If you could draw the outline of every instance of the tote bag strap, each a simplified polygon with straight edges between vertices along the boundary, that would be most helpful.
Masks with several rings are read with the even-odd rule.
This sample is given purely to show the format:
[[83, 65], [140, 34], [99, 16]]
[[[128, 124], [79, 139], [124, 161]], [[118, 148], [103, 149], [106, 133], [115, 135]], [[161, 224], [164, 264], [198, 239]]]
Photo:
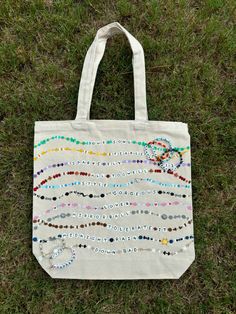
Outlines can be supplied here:
[[144, 53], [141, 45], [128, 31], [117, 22], [114, 22], [99, 29], [93, 42], [87, 52], [84, 63], [80, 82], [77, 106], [77, 111], [76, 120], [88, 120], [90, 110], [93, 91], [98, 67], [105, 50], [107, 39], [115, 34], [124, 33], [128, 39], [133, 53], [132, 61], [134, 77], [134, 89], [135, 111], [135, 120], [142, 121], [148, 120], [146, 97], [146, 87], [145, 68]]

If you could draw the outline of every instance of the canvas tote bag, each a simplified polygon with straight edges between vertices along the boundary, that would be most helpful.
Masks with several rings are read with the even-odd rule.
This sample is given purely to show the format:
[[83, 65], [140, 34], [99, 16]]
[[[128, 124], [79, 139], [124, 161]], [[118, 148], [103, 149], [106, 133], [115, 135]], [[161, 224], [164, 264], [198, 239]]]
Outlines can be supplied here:
[[[77, 115], [75, 120], [63, 121], [35, 121], [34, 158], [33, 191], [33, 253], [44, 270], [53, 278], [94, 279], [150, 279], [179, 278], [187, 269], [195, 258], [193, 228], [190, 147], [190, 138], [187, 124], [179, 122], [149, 121], [147, 110], [144, 53], [141, 44], [123, 27], [117, 21], [99, 29], [93, 42], [86, 55], [79, 88]], [[124, 33], [129, 41], [133, 54], [135, 113], [135, 120], [89, 120], [89, 113], [97, 69], [105, 50], [107, 39], [117, 33]]]

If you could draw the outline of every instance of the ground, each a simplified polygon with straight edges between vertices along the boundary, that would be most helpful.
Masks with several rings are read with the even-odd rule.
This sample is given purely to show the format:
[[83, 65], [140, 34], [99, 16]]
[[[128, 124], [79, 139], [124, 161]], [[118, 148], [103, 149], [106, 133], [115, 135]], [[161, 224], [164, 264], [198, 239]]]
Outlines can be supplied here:
[[[0, 133], [0, 204], [1, 226], [0, 230], [1, 270], [0, 313], [143, 313], [235, 313], [235, 244], [233, 240], [235, 224], [235, 199], [233, 199], [235, 171], [235, 113], [233, 103], [235, 99], [234, 70], [235, 35], [234, 31], [235, 11], [235, 2], [223, 0], [187, 1], [127, 1], [123, 0], [111, 1], [68, 1], [40, 1], [2, 0], [0, 7], [0, 112], [1, 116]], [[145, 53], [147, 80], [147, 96], [150, 120], [161, 120], [180, 121], [188, 123], [191, 137], [194, 214], [194, 229], [196, 245], [196, 260], [180, 280], [108, 281], [53, 280], [42, 270], [31, 252], [32, 204], [33, 130], [35, 120], [67, 120], [75, 118], [78, 87], [85, 54], [99, 27], [117, 20], [125, 27], [142, 43]], [[92, 105], [92, 119], [133, 119], [133, 85], [130, 47], [124, 37], [118, 36], [109, 41], [105, 55], [98, 72]]]

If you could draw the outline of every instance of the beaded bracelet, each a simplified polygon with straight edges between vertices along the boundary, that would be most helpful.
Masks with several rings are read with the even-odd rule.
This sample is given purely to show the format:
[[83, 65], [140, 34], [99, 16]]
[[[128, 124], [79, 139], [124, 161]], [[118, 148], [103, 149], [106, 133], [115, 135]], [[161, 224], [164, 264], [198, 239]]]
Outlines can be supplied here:
[[[105, 214], [99, 215], [101, 214], [84, 213], [80, 212], [66, 213], [62, 213], [52, 217], [47, 218], [47, 222], [51, 222], [53, 220], [59, 219], [70, 218], [68, 217], [79, 219], [96, 219], [111, 220], [121, 218], [126, 218], [133, 215], [143, 214], [148, 215], [152, 215], [158, 217], [159, 217], [164, 220], [168, 219], [172, 220], [173, 219], [184, 219], [189, 220], [189, 217], [184, 214], [172, 215], [164, 213], [160, 214], [152, 211], [146, 210], [131, 210], [133, 211], [120, 212], [122, 213]], [[37, 222], [40, 216], [36, 216], [38, 217], [33, 219], [33, 223]]]
[[[99, 226], [100, 227], [104, 227], [110, 230], [112, 230], [118, 232], [133, 232], [143, 230], [155, 231], [160, 232], [169, 232], [181, 230], [191, 224], [192, 224], [192, 220], [188, 220], [187, 222], [182, 225], [175, 227], [159, 227], [148, 225], [144, 225], [142, 226], [138, 225], [129, 227], [113, 225], [101, 222], [84, 223], [79, 225], [59, 225], [46, 222], [42, 219], [38, 219], [35, 223], [40, 223], [46, 226], [58, 229], [75, 229], [91, 227]], [[38, 242], [38, 238], [37, 237], [33, 237], [33, 242]], [[74, 233], [70, 233], [69, 237], [73, 237]], [[62, 237], [63, 239], [63, 235], [68, 235], [64, 233], [64, 234], [60, 236], [58, 234], [58, 237]]]
[[56, 269], [60, 269], [64, 268], [68, 266], [75, 260], [76, 256], [75, 250], [71, 247], [65, 247], [64, 250], [66, 249], [70, 251], [71, 253], [71, 258], [65, 262], [60, 264], [51, 264], [51, 268]]
[[156, 248], [127, 248], [115, 250], [103, 249], [96, 247], [95, 247], [88, 245], [87, 248], [92, 250], [96, 253], [106, 254], [110, 255], [111, 254], [113, 255], [118, 254], [135, 253], [148, 251], [149, 252], [157, 253], [162, 254], [166, 256], [173, 256], [183, 252], [193, 243], [193, 240], [191, 241], [183, 247], [179, 249], [180, 250], [174, 252], [164, 251], [161, 250]]
[[[39, 170], [34, 174], [33, 173], [33, 178], [36, 178], [48, 170], [53, 168], [66, 166], [71, 165], [73, 166], [78, 165], [93, 165], [107, 167], [120, 165], [125, 164], [147, 164], [158, 165], [158, 163], [147, 159], [143, 159], [145, 160], [126, 160], [109, 162], [93, 161], [87, 161], [83, 160], [79, 161], [67, 161], [56, 163], [46, 166], [43, 168]], [[190, 167], [191, 165], [191, 163], [184, 163], [184, 161], [181, 165], [181, 167]]]
[[59, 178], [63, 176], [71, 175], [80, 176], [85, 176], [99, 178], [105, 178], [107, 179], [119, 177], [124, 177], [134, 175], [138, 175], [143, 173], [145, 174], [150, 173], [148, 174], [159, 173], [166, 173], [172, 175], [181, 180], [187, 182], [185, 183], [190, 183], [191, 181], [183, 177], [169, 169], [170, 170], [150, 169], [138, 169], [136, 170], [128, 171], [109, 174], [99, 173], [93, 173], [81, 171], [70, 171], [53, 174], [47, 178], [42, 180], [38, 186], [34, 187], [35, 192], [39, 187], [40, 187], [49, 181]]
[[160, 190], [147, 190], [139, 192], [127, 191], [116, 191], [115, 189], [115, 191], [104, 193], [97, 195], [91, 194], [93, 193], [87, 194], [82, 193], [84, 192], [74, 191], [68, 191], [57, 197], [56, 196], [52, 197], [48, 197], [46, 196], [33, 193], [33, 197], [34, 195], [42, 200], [51, 200], [55, 201], [71, 194], [75, 194], [78, 196], [80, 196], [92, 198], [103, 198], [107, 196], [107, 195], [118, 196], [124, 195], [137, 196], [141, 196], [153, 194], [166, 195], [168, 195], [174, 197], [178, 197], [187, 198], [192, 196], [190, 195], [182, 194], [178, 194], [173, 192]]
[[165, 187], [181, 188], [185, 188], [187, 189], [191, 188], [191, 186], [187, 184], [184, 185], [167, 182], [162, 182], [148, 178], [144, 179], [140, 178], [134, 178], [136, 179], [130, 181], [126, 183], [104, 183], [100, 182], [82, 181], [76, 181], [69, 183], [60, 184], [54, 185], [43, 185], [47, 182], [43, 181], [42, 180], [42, 184], [37, 185], [39, 186], [34, 187], [34, 191], [36, 191], [40, 188], [49, 189], [56, 189], [73, 186], [79, 185], [84, 186], [91, 186], [106, 187], [110, 188], [119, 187], [128, 187], [135, 184], [140, 183], [140, 181], [147, 182], [153, 184], [154, 184]]
[[[68, 207], [69, 209], [73, 209], [77, 207], [89, 210], [94, 210], [96, 211], [112, 209], [122, 207], [135, 207], [139, 206], [146, 207], [161, 207], [172, 206], [176, 206], [180, 205], [191, 211], [192, 209], [192, 205], [184, 202], [175, 201], [173, 202], [144, 202], [146, 203], [140, 202], [142, 203], [135, 202], [131, 202], [125, 201], [127, 202], [124, 202], [105, 204], [102, 206], [98, 206], [84, 205], [80, 203], [72, 202], [74, 203], [62, 203], [55, 206], [45, 211], [44, 214], [49, 214], [50, 212], [59, 210], [62, 208]], [[35, 219], [40, 216], [35, 215]]]
[[[144, 152], [147, 158], [151, 160], [152, 161], [160, 161], [163, 159], [165, 159], [167, 161], [172, 158], [173, 152], [169, 152], [169, 151], [172, 147], [170, 141], [164, 138], [158, 138], [152, 141], [151, 141], [144, 146]], [[162, 150], [163, 153], [162, 154], [158, 156], [157, 154], [157, 150]], [[162, 147], [161, 148], [156, 146], [155, 145], [155, 144]], [[150, 151], [149, 153], [149, 149], [150, 147]]]
[[64, 264], [57, 264], [53, 265], [54, 270], [55, 269], [62, 269], [70, 265], [75, 258], [75, 253], [74, 249], [83, 247], [88, 249], [96, 253], [111, 255], [121, 254], [134, 253], [147, 252], [151, 252], [161, 254], [165, 256], [173, 256], [183, 252], [187, 250], [187, 248], [193, 243], [193, 239], [191, 241], [177, 251], [169, 251], [163, 250], [165, 251], [155, 248], [139, 248], [135, 247], [131, 248], [132, 247], [120, 249], [105, 249], [92, 246], [88, 245], [76, 244], [72, 247], [73, 252], [72, 257], [72, 261], [63, 263]]
[[[75, 260], [76, 256], [75, 249], [72, 247], [66, 246], [65, 244], [65, 240], [61, 238], [62, 244], [61, 246], [54, 247], [50, 252], [45, 254], [43, 251], [43, 247], [41, 242], [39, 245], [39, 249], [41, 254], [38, 258], [39, 262], [40, 261], [45, 258], [48, 259], [50, 266], [50, 268], [55, 269], [61, 269], [66, 267], [70, 265]], [[52, 260], [56, 259], [59, 256], [66, 250], [68, 250], [71, 254], [71, 255], [70, 259], [69, 259], [63, 263], [59, 263], [53, 264]]]
[[[54, 136], [42, 140], [37, 144], [34, 145], [34, 148], [47, 144], [47, 142], [51, 141], [52, 140], [65, 140], [78, 145], [96, 145], [115, 144], [134, 144], [144, 146], [148, 145], [147, 144], [147, 143], [143, 141], [130, 140], [124, 139], [113, 140], [93, 141], [81, 141], [75, 138], [71, 137], [62, 136], [58, 135], [54, 135]], [[191, 148], [188, 146], [185, 148], [178, 148], [179, 150], [183, 150]], [[157, 147], [157, 149], [164, 151], [165, 148], [163, 148]], [[160, 140], [163, 140], [163, 138], [160, 138]], [[168, 141], [165, 139], [164, 139], [164, 140]]]
[[[174, 239], [173, 238], [169, 239], [166, 238], [156, 239], [150, 236], [141, 235], [129, 236], [125, 236], [117, 237], [119, 236], [113, 237], [98, 237], [94, 235], [86, 235], [82, 233], [75, 233], [73, 234], [69, 233], [66, 237], [64, 233], [63, 235], [63, 239], [61, 240], [65, 241], [65, 238], [69, 239], [74, 238], [79, 238], [85, 240], [93, 241], [101, 243], [112, 243], [116, 242], [133, 241], [147, 240], [149, 241], [158, 242], [162, 245], [164, 245], [173, 244], [173, 243], [191, 239], [195, 238], [194, 237], [193, 235], [182, 236]], [[51, 259], [56, 257], [63, 251], [63, 247], [58, 248], [55, 250], [54, 248], [53, 253], [50, 257]]]
[[49, 149], [38, 154], [32, 159], [35, 161], [42, 157], [44, 155], [48, 153], [65, 151], [69, 151], [82, 153], [90, 155], [99, 156], [120, 156], [125, 155], [144, 156], [144, 153], [140, 152], [127, 151], [113, 152], [99, 152], [89, 151], [82, 149], [78, 149], [67, 147], [57, 147], [55, 148]]
[[[158, 138], [153, 141], [149, 142], [144, 148], [144, 152], [147, 158], [154, 162], [156, 161], [159, 166], [164, 170], [175, 170], [180, 167], [183, 162], [182, 153], [176, 148], [172, 148], [171, 144], [167, 139], [163, 138]], [[161, 146], [165, 148], [165, 151], [161, 155], [157, 155], [156, 151], [156, 147], [152, 147], [153, 143]], [[178, 164], [174, 164], [166, 163], [176, 155], [174, 154], [178, 154], [179, 160]], [[149, 148], [151, 144], [151, 147], [150, 151], [149, 152]]]
[[[103, 156], [101, 157], [108, 156], [126, 156], [130, 155], [135, 156], [146, 156], [146, 154], [141, 152], [135, 151], [128, 151], [110, 152], [99, 152], [89, 151], [81, 149], [77, 149], [68, 147], [58, 147], [50, 149], [49, 149], [40, 153], [38, 153], [36, 157], [35, 155], [33, 158], [34, 162], [43, 156], [48, 153], [52, 153], [64, 151], [69, 151], [82, 153], [90, 155], [99, 156]], [[180, 153], [182, 154], [187, 151], [184, 151]]]
[[43, 259], [53, 259], [59, 256], [63, 251], [66, 246], [65, 243], [65, 239], [63, 238], [58, 238], [54, 240], [60, 240], [61, 244], [61, 246], [54, 247], [50, 252], [46, 253], [43, 252], [43, 247], [42, 243], [46, 241], [44, 241], [40, 242], [39, 247], [40, 252], [41, 254], [38, 258], [39, 262], [40, 261]]
[[77, 244], [70, 248], [66, 247], [67, 248], [71, 250], [72, 256], [71, 254], [71, 259], [63, 263], [59, 264], [51, 264], [51, 268], [56, 270], [63, 269], [71, 265], [71, 264], [75, 259], [76, 258], [75, 249], [83, 247], [88, 249], [96, 253], [111, 255], [121, 254], [134, 253], [147, 252], [151, 252], [161, 254], [165, 256], [173, 256], [183, 252], [187, 250], [189, 246], [193, 243], [193, 239], [183, 247], [181, 248], [177, 251], [169, 251], [163, 250], [165, 251], [155, 248], [135, 248], [137, 247], [131, 248], [125, 248], [116, 250], [114, 249], [106, 249], [95, 247], [88, 245]]

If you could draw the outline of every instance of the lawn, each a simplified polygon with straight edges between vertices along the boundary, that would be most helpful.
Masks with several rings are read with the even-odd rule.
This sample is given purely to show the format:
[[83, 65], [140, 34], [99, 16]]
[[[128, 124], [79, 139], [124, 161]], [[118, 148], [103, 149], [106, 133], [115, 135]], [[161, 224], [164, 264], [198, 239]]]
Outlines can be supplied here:
[[[235, 172], [235, 113], [233, 105], [235, 101], [235, 66], [233, 58], [236, 46], [235, 26], [235, 0], [175, 1], [127, 1], [123, 0], [111, 1], [70, 1], [2, 0], [0, 6], [0, 112], [1, 116], [0, 133], [0, 205], [1, 225], [0, 229], [1, 269], [0, 313], [89, 313], [223, 313], [236, 313], [235, 262], [235, 201], [233, 197]], [[69, 120], [75, 118], [78, 87], [85, 54], [99, 27], [117, 20], [125, 27], [142, 43], [145, 53], [147, 81], [147, 97], [150, 120], [161, 120], [180, 121], [188, 123], [191, 136], [194, 214], [194, 227], [196, 246], [196, 260], [179, 280], [110, 281], [52, 280], [41, 268], [31, 252], [33, 142], [34, 120]], [[94, 92], [91, 117], [95, 119], [133, 119], [133, 79], [130, 48], [124, 36], [118, 36], [109, 40], [106, 52], [99, 69]]]

